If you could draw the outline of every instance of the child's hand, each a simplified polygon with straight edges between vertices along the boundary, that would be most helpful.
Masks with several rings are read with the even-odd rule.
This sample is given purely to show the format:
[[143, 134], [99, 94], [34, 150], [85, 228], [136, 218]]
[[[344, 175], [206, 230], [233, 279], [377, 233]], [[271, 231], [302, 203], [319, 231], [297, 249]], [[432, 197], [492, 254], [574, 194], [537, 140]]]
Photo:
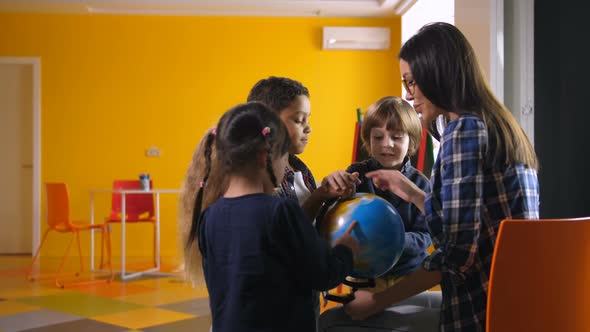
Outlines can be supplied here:
[[342, 171], [336, 171], [324, 178], [320, 186], [315, 190], [311, 194], [303, 204], [303, 208], [311, 219], [315, 219], [323, 203], [330, 199], [339, 197], [348, 198], [354, 195], [356, 184], [360, 183], [358, 171], [352, 174]]
[[349, 226], [342, 236], [335, 241], [333, 245], [340, 245], [338, 244], [344, 245], [348, 247], [352, 250], [353, 254], [353, 256], [357, 256], [360, 252], [360, 244], [351, 234], [354, 228], [357, 224], [357, 221], [353, 221]]
[[338, 170], [330, 174], [323, 179], [320, 187], [323, 191], [326, 199], [337, 197], [350, 198], [355, 192], [355, 186], [361, 183], [358, 172], [350, 173], [340, 170]]

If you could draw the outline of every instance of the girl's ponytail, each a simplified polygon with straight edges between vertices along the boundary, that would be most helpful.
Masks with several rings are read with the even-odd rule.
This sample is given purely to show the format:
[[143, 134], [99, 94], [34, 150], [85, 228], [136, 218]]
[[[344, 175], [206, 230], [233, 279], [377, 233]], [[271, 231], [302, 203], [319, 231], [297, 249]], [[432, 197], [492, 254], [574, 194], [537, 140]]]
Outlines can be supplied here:
[[201, 214], [202, 204], [204, 192], [205, 187], [211, 171], [211, 162], [212, 147], [215, 135], [215, 128], [207, 135], [204, 154], [205, 156], [205, 171], [203, 179], [200, 183], [198, 192], [195, 200], [190, 231], [187, 241], [185, 245], [185, 249], [189, 249], [192, 245], [197, 236]]

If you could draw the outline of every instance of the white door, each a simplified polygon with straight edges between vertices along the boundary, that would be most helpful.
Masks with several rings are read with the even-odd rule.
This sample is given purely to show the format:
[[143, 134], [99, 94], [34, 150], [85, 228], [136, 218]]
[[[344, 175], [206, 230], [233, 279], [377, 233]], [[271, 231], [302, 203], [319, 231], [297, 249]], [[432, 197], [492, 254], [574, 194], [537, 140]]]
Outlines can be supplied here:
[[33, 230], [32, 226], [33, 210], [33, 64], [12, 64], [0, 63], [0, 254], [31, 254]]

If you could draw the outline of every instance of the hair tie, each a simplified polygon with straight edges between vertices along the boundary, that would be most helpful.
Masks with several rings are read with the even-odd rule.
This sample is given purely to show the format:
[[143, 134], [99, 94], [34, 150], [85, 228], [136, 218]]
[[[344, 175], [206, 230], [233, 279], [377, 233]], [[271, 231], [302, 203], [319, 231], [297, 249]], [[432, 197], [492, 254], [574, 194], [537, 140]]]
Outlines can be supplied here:
[[271, 128], [267, 126], [263, 128], [261, 132], [264, 137], [265, 135], [265, 137], [269, 134], [271, 133]]
[[216, 136], [217, 132], [217, 128], [213, 128], [211, 134], [212, 132], [212, 135]]
[[203, 188], [205, 183], [203, 182], [205, 181], [200, 181], [200, 188]]

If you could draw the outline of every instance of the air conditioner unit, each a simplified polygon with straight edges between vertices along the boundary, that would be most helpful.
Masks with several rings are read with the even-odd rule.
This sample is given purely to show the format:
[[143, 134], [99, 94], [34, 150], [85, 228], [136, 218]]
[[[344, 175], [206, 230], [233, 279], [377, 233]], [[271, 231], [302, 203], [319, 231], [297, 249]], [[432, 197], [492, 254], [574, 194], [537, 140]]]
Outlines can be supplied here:
[[382, 27], [323, 27], [323, 49], [328, 50], [386, 50], [390, 48], [390, 28]]

